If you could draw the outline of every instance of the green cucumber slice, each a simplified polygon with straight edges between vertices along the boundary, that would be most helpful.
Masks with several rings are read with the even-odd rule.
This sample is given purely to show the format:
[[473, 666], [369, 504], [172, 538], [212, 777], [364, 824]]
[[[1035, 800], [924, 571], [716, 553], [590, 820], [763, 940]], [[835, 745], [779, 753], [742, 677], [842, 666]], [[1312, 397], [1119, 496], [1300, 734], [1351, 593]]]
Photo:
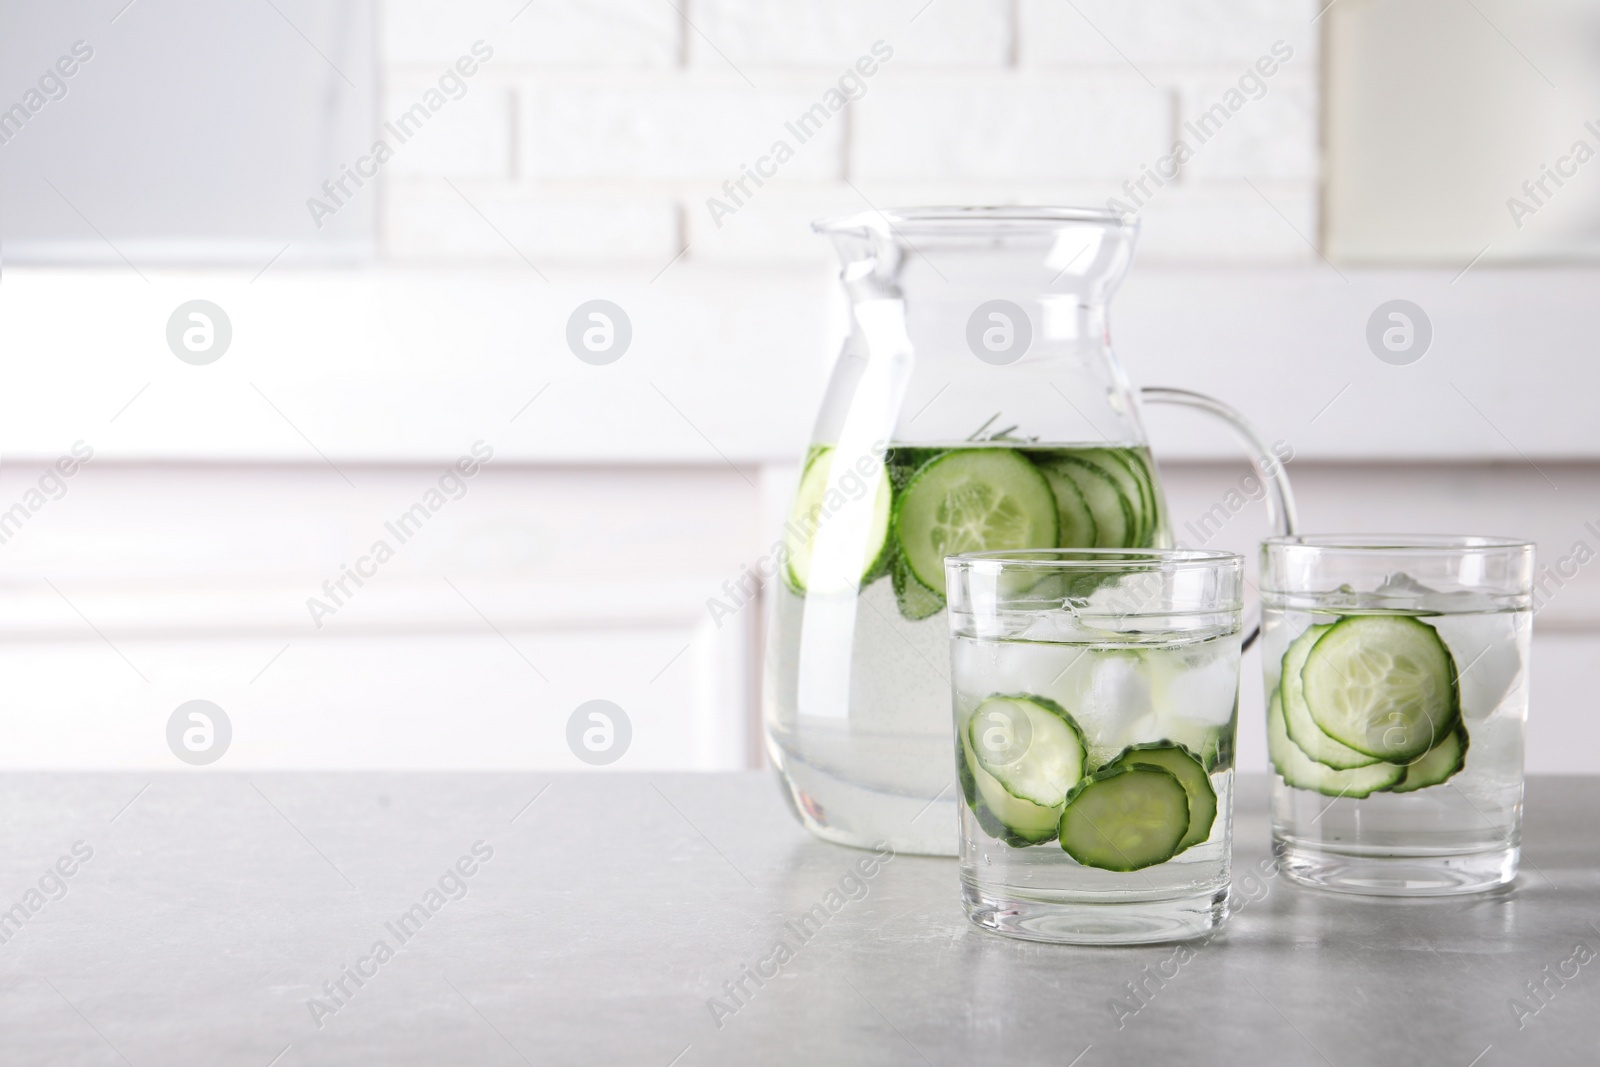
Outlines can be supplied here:
[[1415, 791], [1443, 783], [1463, 768], [1469, 743], [1468, 735], [1463, 723], [1459, 725], [1442, 741], [1412, 763], [1406, 765], [1403, 778], [1389, 790], [1395, 793]]
[[1392, 763], [1409, 763], [1443, 740], [1459, 720], [1457, 669], [1447, 646], [1433, 627], [1413, 617], [1396, 615], [1364, 615], [1342, 618], [1315, 642], [1301, 671], [1302, 694], [1313, 721], [1325, 733], [1345, 746]]
[[1151, 510], [1148, 506], [1148, 489], [1139, 473], [1135, 471], [1124, 451], [1115, 449], [1091, 449], [1078, 454], [1080, 459], [1099, 468], [1112, 478], [1124, 500], [1128, 503], [1131, 517], [1126, 547], [1137, 547], [1146, 544], [1153, 527]]
[[893, 526], [898, 548], [913, 577], [942, 597], [945, 591], [944, 557], [974, 551], [1055, 547], [1059, 529], [1056, 500], [1043, 474], [1019, 452], [1008, 448], [979, 448], [953, 451], [928, 462], [910, 479], [894, 507]]
[[1095, 548], [1098, 533], [1096, 523], [1082, 492], [1073, 479], [1061, 470], [1058, 464], [1046, 463], [1039, 467], [1049, 484], [1057, 504], [1059, 529], [1056, 547], [1071, 548]]
[[1182, 851], [1209, 838], [1217, 812], [1217, 798], [1202, 760], [1184, 746], [1168, 741], [1130, 745], [1109, 766], [1138, 766], [1153, 765], [1171, 773], [1184, 788], [1188, 799], [1188, 831], [1179, 843], [1178, 850]]
[[929, 589], [911, 575], [905, 561], [898, 553], [894, 553], [890, 569], [893, 587], [901, 616], [912, 621], [918, 621], [932, 617], [944, 609], [946, 602], [944, 596]]
[[1311, 790], [1327, 796], [1361, 798], [1378, 791], [1389, 789], [1405, 775], [1404, 767], [1382, 762], [1359, 768], [1338, 770], [1312, 760], [1290, 740], [1286, 729], [1281, 694], [1275, 690], [1269, 702], [1268, 715], [1268, 753], [1274, 768], [1286, 784], [1294, 788]]
[[[786, 552], [785, 581], [795, 593], [804, 595], [809, 587], [811, 562], [817, 534], [844, 504], [844, 494], [835, 490], [836, 500], [829, 500], [829, 477], [832, 470], [832, 448], [818, 445], [808, 457], [784, 532]], [[882, 574], [888, 562], [892, 491], [887, 473], [880, 463], [873, 472], [861, 480], [867, 484], [876, 479], [877, 489], [863, 552], [863, 563], [858, 584], [863, 584]]]
[[974, 711], [967, 728], [967, 741], [978, 765], [1012, 796], [1039, 806], [1057, 808], [1063, 803], [1066, 795], [1085, 775], [1086, 748], [1081, 731], [1069, 713], [1049, 699], [1028, 694], [996, 694], [985, 699]]
[[1135, 517], [1131, 503], [1122, 493], [1116, 480], [1101, 467], [1073, 455], [1058, 455], [1048, 465], [1048, 469], [1071, 480], [1084, 497], [1095, 522], [1097, 535], [1094, 547], [1121, 548], [1131, 544], [1135, 530]]
[[1157, 491], [1152, 459], [1136, 449], [1126, 449], [1117, 453], [1129, 466], [1139, 480], [1144, 499], [1145, 512], [1148, 519], [1141, 547], [1155, 546], [1163, 519], [1163, 510], [1160, 495]]
[[962, 730], [962, 758], [958, 763], [958, 772], [969, 805], [981, 827], [992, 837], [1014, 847], [1025, 847], [1056, 840], [1061, 810], [1060, 805], [1043, 807], [1013, 796], [992, 776], [979, 765], [965, 730]]
[[1062, 848], [1082, 865], [1119, 872], [1136, 871], [1165, 861], [1177, 853], [1189, 827], [1189, 806], [1187, 790], [1171, 772], [1151, 765], [1139, 764], [1129, 767], [1103, 768], [1069, 792], [1060, 820], [1059, 837]]
[[996, 818], [978, 794], [973, 765], [964, 742], [961, 755], [957, 759], [957, 774], [966, 803], [981, 828], [992, 837], [1014, 847], [1026, 847], [1041, 843], [1019, 837]]
[[1289, 737], [1309, 758], [1335, 769], [1352, 769], [1380, 762], [1378, 758], [1358, 751], [1336, 741], [1321, 730], [1312, 718], [1302, 694], [1301, 672], [1313, 646], [1333, 625], [1325, 624], [1310, 627], [1288, 646], [1282, 660], [1281, 688], [1285, 723]]

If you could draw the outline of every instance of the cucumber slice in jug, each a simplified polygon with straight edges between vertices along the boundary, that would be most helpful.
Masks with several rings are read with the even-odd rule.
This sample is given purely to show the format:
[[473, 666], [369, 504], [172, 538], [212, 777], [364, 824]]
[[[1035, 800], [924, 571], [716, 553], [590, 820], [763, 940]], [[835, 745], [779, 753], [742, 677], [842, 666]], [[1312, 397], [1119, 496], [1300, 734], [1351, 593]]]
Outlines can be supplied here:
[[943, 448], [931, 447], [894, 446], [886, 452], [885, 460], [889, 470], [893, 489], [899, 493], [915, 474], [925, 463], [949, 450]]
[[1378, 758], [1351, 748], [1329, 737], [1314, 722], [1302, 696], [1301, 672], [1312, 647], [1333, 625], [1332, 624], [1311, 626], [1288, 646], [1282, 660], [1281, 690], [1285, 724], [1290, 740], [1313, 760], [1335, 769], [1351, 769], [1381, 762]]
[[966, 732], [962, 731], [962, 757], [958, 764], [958, 772], [968, 804], [981, 827], [992, 837], [1012, 847], [1026, 847], [1056, 840], [1061, 806], [1042, 807], [1014, 797], [978, 764]]
[[1469, 738], [1463, 724], [1459, 725], [1442, 741], [1416, 760], [1405, 766], [1404, 777], [1389, 790], [1395, 793], [1415, 791], [1443, 783], [1464, 767]]
[[1177, 853], [1190, 825], [1188, 794], [1177, 778], [1167, 770], [1146, 764], [1104, 768], [1077, 786], [1067, 797], [1058, 829], [1062, 848], [1083, 866], [1122, 872], [1139, 870], [1165, 861]]
[[1162, 519], [1163, 509], [1156, 488], [1156, 481], [1153, 469], [1153, 459], [1134, 449], [1126, 449], [1116, 453], [1130, 468], [1139, 480], [1143, 495], [1146, 518], [1145, 537], [1141, 543], [1142, 547], [1154, 546]]
[[[804, 595], [810, 586], [812, 559], [818, 534], [848, 501], [843, 492], [837, 490], [830, 499], [829, 481], [833, 465], [833, 448], [819, 445], [808, 457], [784, 532], [787, 560], [784, 570], [786, 582], [795, 593]], [[887, 473], [880, 463], [874, 471], [861, 479], [864, 486], [876, 482], [877, 488], [862, 549], [863, 562], [858, 574], [849, 575], [846, 580], [858, 585], [882, 575], [888, 562], [892, 491]]]
[[1081, 459], [1096, 466], [1112, 478], [1129, 507], [1131, 518], [1126, 547], [1137, 547], [1146, 545], [1153, 530], [1153, 493], [1145, 484], [1141, 474], [1134, 469], [1128, 453], [1115, 449], [1092, 449], [1081, 453]]
[[1098, 465], [1073, 455], [1058, 455], [1046, 467], [1054, 476], [1068, 478], [1081, 493], [1088, 506], [1096, 526], [1096, 541], [1093, 547], [1119, 548], [1130, 546], [1136, 532], [1133, 506], [1123, 494], [1116, 480]]
[[1023, 694], [990, 696], [977, 707], [968, 723], [966, 738], [977, 764], [1013, 797], [1043, 807], [1058, 808], [1085, 773], [1086, 748], [1081, 731], [1069, 713], [1047, 698]]
[[901, 616], [913, 622], [933, 617], [945, 608], [945, 598], [926, 587], [911, 574], [903, 558], [896, 552], [890, 566], [892, 582]]
[[1303, 698], [1314, 722], [1324, 733], [1348, 747], [1392, 763], [1410, 763], [1452, 732], [1459, 718], [1457, 670], [1447, 646], [1433, 627], [1413, 617], [1397, 615], [1362, 615], [1342, 618], [1315, 642], [1300, 673]]
[[945, 591], [944, 557], [974, 551], [1055, 547], [1059, 530], [1056, 501], [1044, 476], [1024, 455], [1010, 448], [979, 448], [952, 451], [927, 463], [910, 480], [894, 506], [893, 527], [899, 552], [913, 577], [942, 598]]
[[1188, 798], [1188, 831], [1179, 844], [1179, 852], [1210, 838], [1219, 803], [1201, 759], [1184, 747], [1169, 741], [1130, 745], [1108, 767], [1153, 765], [1171, 773], [1184, 788]]
[[1274, 768], [1288, 786], [1309, 790], [1333, 797], [1363, 798], [1374, 792], [1390, 789], [1405, 775], [1405, 767], [1382, 762], [1354, 769], [1336, 770], [1311, 759], [1291, 741], [1286, 731], [1282, 699], [1279, 691], [1274, 691], [1269, 701], [1268, 716], [1268, 753]]
[[1069, 548], [1095, 548], [1098, 535], [1097, 525], [1082, 492], [1072, 478], [1060, 470], [1058, 464], [1044, 462], [1039, 468], [1048, 482], [1057, 503], [1059, 529], [1056, 547]]

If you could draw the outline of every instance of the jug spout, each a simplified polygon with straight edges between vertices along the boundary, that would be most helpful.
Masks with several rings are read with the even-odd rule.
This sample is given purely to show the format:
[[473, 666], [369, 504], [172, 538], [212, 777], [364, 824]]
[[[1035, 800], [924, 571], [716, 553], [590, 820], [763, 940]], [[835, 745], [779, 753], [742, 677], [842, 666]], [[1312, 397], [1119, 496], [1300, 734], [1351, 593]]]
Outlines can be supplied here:
[[1130, 268], [1138, 230], [1137, 216], [1099, 209], [1020, 207], [932, 207], [864, 212], [817, 221], [813, 229], [830, 238], [842, 262], [841, 278], [852, 299], [903, 295], [925, 282], [955, 292], [967, 290], [1047, 297], [1057, 303], [1069, 298], [1085, 306], [1104, 308]]
[[[1135, 399], [1109, 345], [1109, 302], [1131, 265], [1138, 229], [1136, 217], [1104, 210], [1055, 207], [938, 207], [865, 212], [817, 222], [814, 229], [831, 240], [841, 260], [841, 280], [851, 306], [851, 332], [834, 378], [845, 388], [890, 372], [877, 365], [894, 362], [899, 417], [875, 428], [874, 436], [910, 444], [945, 445], [990, 437], [1010, 427], [1044, 442], [1143, 444]], [[816, 440], [835, 440], [846, 423], [847, 402], [840, 398], [825, 405]], [[887, 306], [903, 318], [904, 330], [869, 329], [868, 316], [881, 316]], [[895, 338], [893, 350], [873, 338]]]

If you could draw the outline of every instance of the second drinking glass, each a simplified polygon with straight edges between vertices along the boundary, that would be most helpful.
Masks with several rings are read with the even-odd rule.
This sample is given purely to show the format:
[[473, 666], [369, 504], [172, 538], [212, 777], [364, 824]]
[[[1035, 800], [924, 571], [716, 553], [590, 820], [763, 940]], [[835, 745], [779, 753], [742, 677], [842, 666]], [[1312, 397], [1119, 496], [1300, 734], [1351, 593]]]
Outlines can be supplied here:
[[1201, 935], [1225, 921], [1230, 873], [1232, 773], [1241, 648], [1242, 557], [1229, 553], [1168, 550], [1054, 550], [966, 554], [946, 560], [960, 810], [960, 860], [964, 906], [975, 924], [1015, 937], [1082, 943], [1130, 943], [1171, 940]]
[[1273, 538], [1262, 548], [1263, 654], [1268, 710], [1269, 754], [1276, 774], [1272, 800], [1274, 847], [1285, 872], [1297, 882], [1332, 890], [1383, 895], [1448, 895], [1489, 889], [1512, 881], [1519, 861], [1535, 546], [1495, 537], [1390, 536]]

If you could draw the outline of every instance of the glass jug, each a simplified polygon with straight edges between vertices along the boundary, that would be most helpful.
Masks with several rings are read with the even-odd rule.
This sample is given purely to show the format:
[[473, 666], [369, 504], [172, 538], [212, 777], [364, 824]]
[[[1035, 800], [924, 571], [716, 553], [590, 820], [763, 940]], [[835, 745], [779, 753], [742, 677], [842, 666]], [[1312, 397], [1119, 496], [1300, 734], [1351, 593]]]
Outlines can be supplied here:
[[1140, 401], [1198, 407], [1226, 420], [1252, 455], [1279, 531], [1293, 532], [1292, 498], [1281, 465], [1237, 414], [1218, 401], [1177, 389], [1132, 390], [1108, 342], [1108, 301], [1130, 266], [1138, 225], [1133, 217], [1097, 210], [1065, 208], [930, 208], [857, 214], [814, 224], [839, 251], [852, 325], [828, 384], [784, 533], [784, 561], [773, 584], [763, 701], [769, 752], [799, 820], [823, 839], [870, 849], [884, 842], [898, 852], [955, 855], [955, 772], [943, 558], [960, 552], [1043, 547], [1166, 547], [1172, 544], [1159, 477], [1140, 418]]

